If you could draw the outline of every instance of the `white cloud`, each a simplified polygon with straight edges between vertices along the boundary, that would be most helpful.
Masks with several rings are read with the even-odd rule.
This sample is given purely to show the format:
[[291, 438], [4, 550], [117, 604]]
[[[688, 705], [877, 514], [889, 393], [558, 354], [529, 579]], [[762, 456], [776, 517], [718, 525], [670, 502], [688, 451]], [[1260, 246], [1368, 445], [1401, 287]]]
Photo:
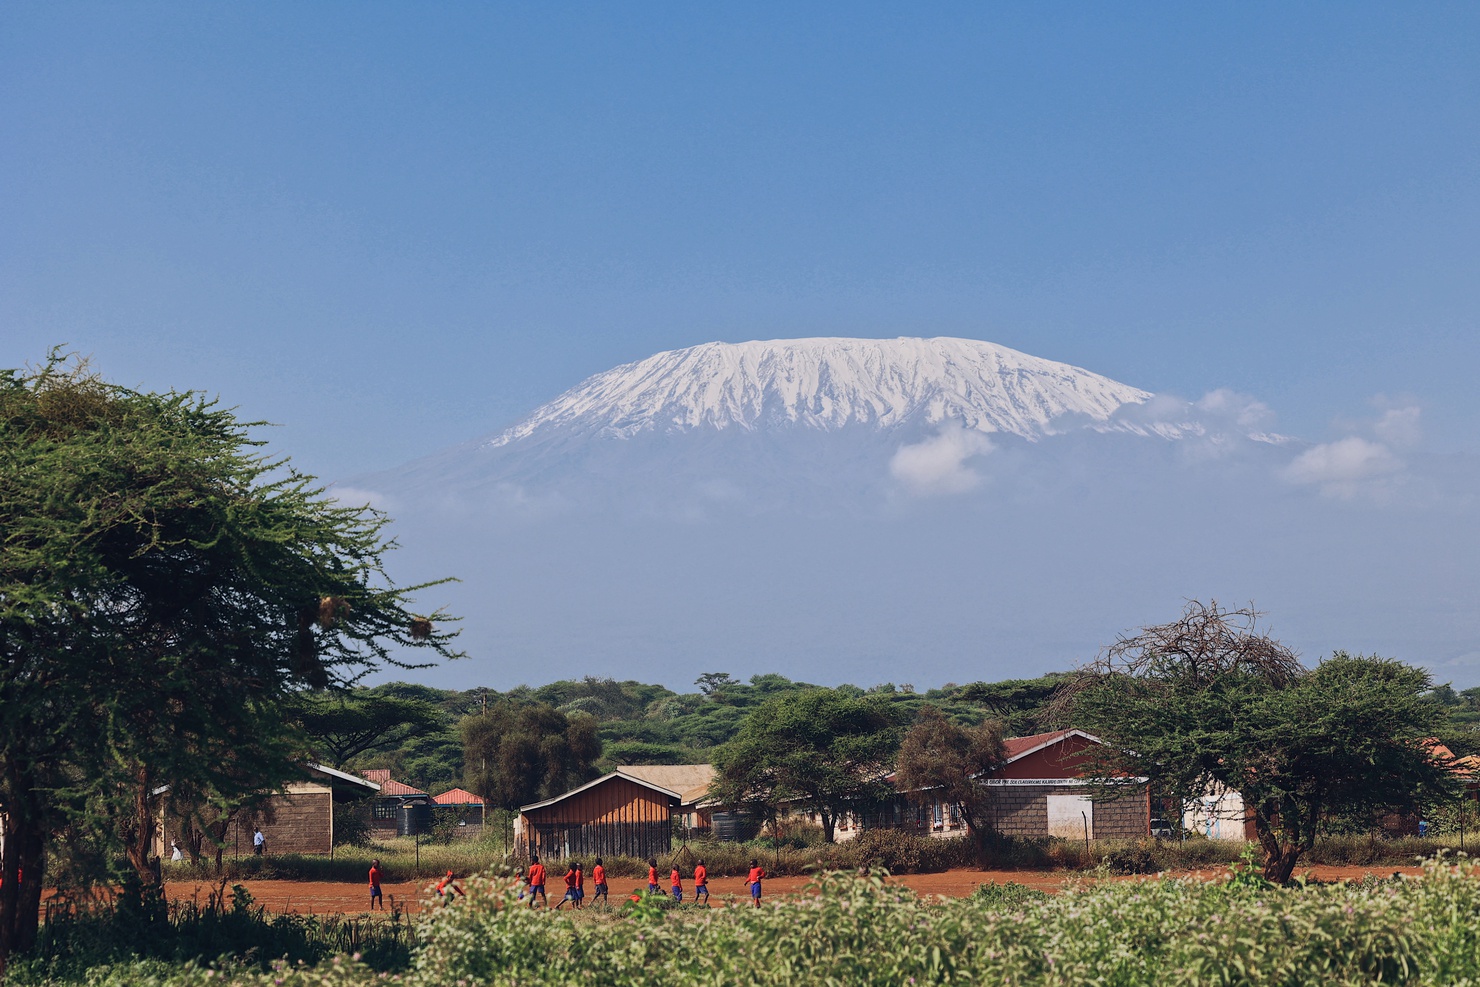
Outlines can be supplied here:
[[1231, 422], [1243, 430], [1264, 432], [1274, 424], [1275, 415], [1268, 405], [1252, 397], [1227, 388], [1219, 388], [1205, 394], [1195, 405], [1196, 409], [1204, 415]]
[[1191, 460], [1221, 458], [1238, 453], [1250, 443], [1281, 444], [1289, 439], [1272, 431], [1276, 416], [1267, 404], [1249, 395], [1226, 388], [1217, 388], [1193, 402], [1172, 394], [1156, 394], [1143, 403], [1123, 405], [1112, 417], [1149, 433], [1184, 441], [1184, 451]]
[[983, 478], [967, 464], [967, 460], [990, 453], [994, 447], [986, 434], [970, 431], [955, 423], [946, 423], [937, 434], [918, 443], [901, 446], [890, 460], [889, 473], [913, 492], [924, 495], [964, 493], [978, 486]]
[[1422, 430], [1420, 422], [1421, 409], [1416, 406], [1387, 408], [1381, 417], [1373, 426], [1373, 430], [1379, 439], [1392, 446], [1409, 447], [1417, 445], [1422, 440]]
[[1397, 472], [1403, 468], [1403, 462], [1385, 445], [1356, 436], [1349, 436], [1330, 443], [1315, 446], [1305, 451], [1285, 468], [1284, 477], [1292, 483], [1319, 486], [1322, 493], [1332, 496], [1349, 498], [1361, 492], [1367, 484]]

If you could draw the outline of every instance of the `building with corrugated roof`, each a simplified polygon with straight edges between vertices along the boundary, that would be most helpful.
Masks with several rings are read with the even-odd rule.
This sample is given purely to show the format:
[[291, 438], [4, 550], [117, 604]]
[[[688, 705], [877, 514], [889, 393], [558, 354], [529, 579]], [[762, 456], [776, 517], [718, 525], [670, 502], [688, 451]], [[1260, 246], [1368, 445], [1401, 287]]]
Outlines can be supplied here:
[[515, 826], [515, 844], [520, 852], [555, 859], [570, 856], [623, 855], [647, 858], [670, 852], [676, 824], [691, 830], [701, 828], [692, 824], [708, 820], [708, 789], [716, 774], [711, 764], [697, 765], [651, 765], [625, 766], [556, 797], [521, 807]]

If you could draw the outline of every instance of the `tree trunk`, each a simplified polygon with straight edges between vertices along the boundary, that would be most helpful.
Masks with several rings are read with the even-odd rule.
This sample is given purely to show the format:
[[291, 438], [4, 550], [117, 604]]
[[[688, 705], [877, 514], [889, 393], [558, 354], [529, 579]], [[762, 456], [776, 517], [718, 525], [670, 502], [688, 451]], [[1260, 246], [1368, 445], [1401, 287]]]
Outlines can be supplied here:
[[156, 874], [150, 860], [157, 824], [152, 808], [150, 795], [151, 785], [147, 770], [141, 767], [135, 771], [135, 782], [133, 818], [128, 821], [125, 842], [126, 855], [144, 887], [150, 887], [156, 883]]
[[1272, 883], [1283, 885], [1290, 880], [1303, 848], [1297, 834], [1290, 833], [1275, 810], [1262, 806], [1255, 813], [1256, 836], [1264, 852], [1263, 877]]
[[835, 841], [836, 816], [826, 810], [822, 810], [819, 814], [823, 830], [825, 842], [832, 845]]
[[28, 949], [35, 941], [39, 924], [39, 911], [44, 872], [45, 831], [28, 817], [23, 807], [13, 804], [2, 817], [5, 835], [3, 856], [0, 860], [0, 976], [4, 973], [9, 958]]

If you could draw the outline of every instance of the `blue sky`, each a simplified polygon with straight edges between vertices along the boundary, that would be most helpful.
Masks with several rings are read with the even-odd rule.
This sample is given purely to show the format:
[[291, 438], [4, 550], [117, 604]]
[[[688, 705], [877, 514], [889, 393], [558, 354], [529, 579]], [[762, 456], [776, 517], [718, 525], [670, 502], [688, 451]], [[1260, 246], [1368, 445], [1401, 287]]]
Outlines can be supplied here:
[[1226, 385], [1270, 403], [1283, 430], [1321, 441], [1337, 418], [1365, 415], [1379, 393], [1419, 403], [1434, 447], [1471, 450], [1480, 412], [1473, 372], [1480, 363], [1480, 8], [1470, 4], [936, 4], [630, 5], [49, 3], [0, 8], [0, 364], [16, 365], [65, 340], [126, 383], [203, 388], [280, 425], [274, 443], [329, 478], [382, 467], [496, 428], [592, 372], [663, 349], [717, 339], [815, 335], [962, 335], [989, 339], [1156, 390], [1193, 396]]
[[[987, 339], [1189, 401], [1225, 388], [1269, 405], [1274, 429], [1310, 444], [1276, 483], [1216, 530], [1222, 552], [1165, 569], [1152, 549], [1199, 544], [1207, 505], [1161, 490], [1178, 528], [1129, 492], [1152, 540], [1106, 538], [1078, 593], [1101, 608], [1050, 642], [1056, 591], [1081, 545], [1023, 546], [1044, 592], [975, 566], [972, 584], [945, 575], [929, 630], [964, 657], [918, 673], [939, 680], [984, 675], [972, 642], [1000, 634], [1003, 674], [1064, 665], [1131, 625], [1172, 617], [1184, 596], [1258, 597], [1310, 655], [1364, 646], [1427, 663], [1464, 686], [1480, 680], [1475, 624], [1480, 327], [1480, 9], [1471, 4], [706, 4], [70, 3], [0, 4], [0, 366], [18, 366], [65, 342], [123, 383], [208, 390], [251, 417], [277, 422], [272, 447], [327, 480], [361, 476], [496, 430], [595, 371], [701, 341], [824, 335], [955, 335]], [[603, 586], [587, 587], [591, 607], [491, 563], [487, 572], [552, 609], [486, 614], [499, 583], [465, 583], [469, 638], [487, 657], [560, 650], [560, 674], [591, 670], [587, 645], [550, 643], [575, 608], [598, 611]], [[582, 629], [592, 641], [631, 640], [603, 669], [686, 685], [687, 665], [640, 660], [669, 620], [664, 597], [633, 591], [646, 610]], [[1406, 484], [1386, 506], [1325, 483], [1344, 469]], [[995, 591], [1023, 594], [997, 623], [949, 623]], [[733, 636], [767, 670], [796, 667], [786, 641]], [[445, 672], [447, 684], [509, 684], [522, 671], [493, 664]], [[699, 583], [693, 611], [745, 624], [745, 614]], [[714, 643], [714, 622], [670, 634], [675, 657]], [[445, 574], [442, 541], [407, 550], [417, 574]], [[611, 573], [647, 548], [612, 537]], [[952, 527], [895, 540], [950, 547]], [[552, 557], [538, 531], [521, 537], [532, 560]], [[823, 610], [797, 592], [796, 627]], [[571, 569], [608, 570], [566, 544]], [[1116, 551], [1147, 556], [1125, 580]], [[764, 572], [735, 592], [777, 592]], [[1041, 536], [1077, 529], [1045, 514]], [[853, 534], [819, 548], [845, 559]], [[880, 651], [878, 675], [889, 675], [899, 656]]]

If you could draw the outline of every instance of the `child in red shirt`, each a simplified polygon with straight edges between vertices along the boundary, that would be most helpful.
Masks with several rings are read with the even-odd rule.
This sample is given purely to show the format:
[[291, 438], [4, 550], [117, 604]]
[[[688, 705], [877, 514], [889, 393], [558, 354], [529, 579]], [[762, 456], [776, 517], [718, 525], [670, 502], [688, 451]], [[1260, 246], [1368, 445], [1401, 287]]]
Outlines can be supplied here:
[[756, 859], [751, 859], [750, 864], [750, 870], [747, 880], [755, 907], [760, 908], [762, 891], [761, 881], [765, 876], [765, 872]]
[[683, 891], [680, 869], [675, 862], [671, 874], [671, 880], [672, 894], [676, 903], [682, 903]]
[[656, 859], [652, 858], [649, 862], [648, 881], [648, 889], [650, 893], [658, 893], [660, 890], [656, 866]]
[[378, 858], [373, 860], [368, 873], [370, 902], [370, 907], [373, 911], [378, 904], [381, 910], [384, 910], [384, 904], [381, 885], [382, 872], [380, 868], [380, 862]]
[[702, 859], [697, 862], [694, 875], [695, 889], [695, 903], [697, 904], [702, 896], [706, 905], [708, 905], [709, 892], [707, 886], [707, 869]]
[[579, 909], [581, 905], [581, 892], [580, 887], [582, 880], [579, 865], [571, 864], [564, 878], [567, 889], [565, 896], [556, 906], [556, 910], [560, 909], [566, 901], [572, 902], [574, 908]]
[[446, 875], [436, 886], [436, 892], [440, 897], [445, 896], [444, 905], [449, 905], [455, 900], [454, 891], [456, 896], [466, 896], [455, 880], [453, 871], [449, 870]]
[[608, 888], [605, 869], [601, 858], [597, 857], [595, 863], [592, 874], [594, 891], [593, 906], [596, 899], [606, 900], [608, 896]]
[[528, 876], [530, 899], [530, 907], [533, 909], [537, 895], [543, 902], [548, 908], [548, 902], [545, 890], [546, 870], [544, 865], [540, 863], [538, 855], [532, 855]]

